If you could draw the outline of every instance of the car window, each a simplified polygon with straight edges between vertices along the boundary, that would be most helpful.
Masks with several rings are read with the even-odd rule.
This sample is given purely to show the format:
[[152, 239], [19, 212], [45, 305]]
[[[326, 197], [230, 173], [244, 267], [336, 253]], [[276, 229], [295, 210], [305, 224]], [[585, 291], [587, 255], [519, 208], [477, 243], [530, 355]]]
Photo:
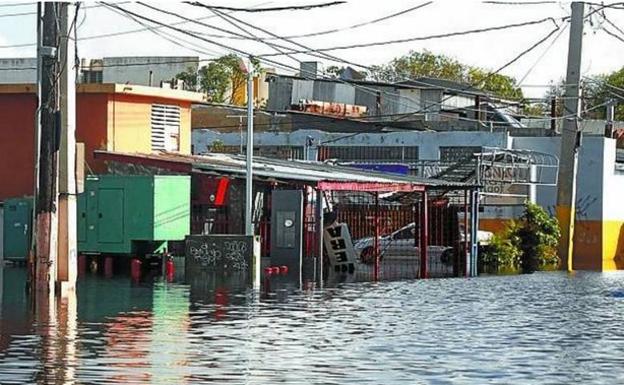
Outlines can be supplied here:
[[402, 230], [396, 233], [395, 234], [393, 238], [397, 240], [404, 239], [414, 239], [414, 227], [410, 227]]

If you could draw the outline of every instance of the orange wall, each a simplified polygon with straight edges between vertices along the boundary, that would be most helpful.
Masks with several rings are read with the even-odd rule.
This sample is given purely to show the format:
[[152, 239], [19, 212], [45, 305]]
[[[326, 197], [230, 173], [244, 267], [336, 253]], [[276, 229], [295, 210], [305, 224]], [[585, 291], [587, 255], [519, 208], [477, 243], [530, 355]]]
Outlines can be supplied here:
[[159, 104], [176, 105], [180, 107], [180, 145], [179, 152], [183, 154], [191, 154], [191, 103], [187, 102], [133, 95], [121, 94], [110, 95], [108, 136], [110, 140], [108, 144], [109, 150], [121, 152], [136, 152], [151, 153], [151, 104]]
[[76, 101], [76, 141], [81, 142], [85, 144], [85, 160], [88, 167], [85, 167], [85, 173], [92, 171], [95, 173], [101, 173], [106, 171], [106, 165], [102, 162], [94, 161], [93, 150], [107, 150], [108, 99], [110, 95], [97, 93], [88, 94], [84, 94], [79, 94]]
[[[152, 102], [181, 106], [180, 153], [191, 154], [191, 103], [182, 101], [135, 95], [96, 93], [78, 93], [76, 104], [76, 141], [85, 143], [85, 160], [88, 166], [84, 172], [103, 173], [107, 171], [106, 163], [94, 160], [93, 150], [104, 150], [124, 152], [151, 152], [150, 122]], [[34, 119], [37, 101], [35, 93], [0, 93], [0, 169], [0, 202], [8, 198], [34, 194]]]
[[35, 145], [34, 126], [34, 119], [37, 103], [36, 94], [0, 94], [0, 202], [8, 198], [29, 195], [33, 195], [34, 185], [34, 149]]

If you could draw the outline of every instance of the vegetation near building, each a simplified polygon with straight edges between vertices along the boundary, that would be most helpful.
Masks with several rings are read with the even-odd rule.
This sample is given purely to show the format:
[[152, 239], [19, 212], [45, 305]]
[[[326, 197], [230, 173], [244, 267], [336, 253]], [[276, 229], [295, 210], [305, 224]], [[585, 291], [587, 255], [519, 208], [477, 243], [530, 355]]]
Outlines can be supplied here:
[[[246, 103], [246, 95], [245, 91], [246, 83], [246, 75], [243, 70], [240, 59], [236, 54], [229, 54], [220, 57], [199, 68], [197, 72], [189, 69], [176, 75], [176, 78], [184, 81], [186, 88], [202, 92], [206, 94], [209, 101], [216, 103], [224, 103], [236, 105], [242, 105]], [[260, 71], [260, 63], [255, 59], [252, 63], [255, 71]]]
[[523, 215], [518, 220], [511, 222], [503, 232], [494, 235], [489, 244], [483, 251], [482, 260], [485, 266], [495, 266], [499, 268], [507, 268], [518, 269], [525, 273], [531, 273], [537, 270], [556, 267], [560, 261], [557, 252], [557, 246], [560, 236], [560, 231], [557, 219], [549, 215], [543, 208], [536, 204], [527, 201]]

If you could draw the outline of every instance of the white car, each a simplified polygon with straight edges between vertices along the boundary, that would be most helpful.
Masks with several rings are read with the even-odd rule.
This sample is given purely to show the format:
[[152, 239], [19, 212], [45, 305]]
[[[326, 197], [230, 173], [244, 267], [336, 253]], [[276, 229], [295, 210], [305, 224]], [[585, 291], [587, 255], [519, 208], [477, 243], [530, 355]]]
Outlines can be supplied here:
[[[415, 236], [416, 227], [413, 222], [387, 235], [379, 237], [380, 257], [386, 260], [393, 260], [414, 259], [420, 256], [420, 252], [419, 247], [415, 246], [417, 242]], [[375, 246], [374, 237], [366, 237], [355, 241], [354, 246], [355, 251], [361, 262], [367, 264], [372, 264], [374, 261], [374, 251]], [[428, 253], [428, 259], [431, 261], [450, 262], [452, 259], [450, 255], [445, 259], [446, 254], [452, 253], [454, 247], [450, 246], [438, 246], [432, 245], [427, 247]], [[486, 244], [493, 235], [491, 232], [483, 231], [478, 231], [478, 241]], [[463, 228], [460, 224], [460, 242], [463, 242], [465, 238]]]

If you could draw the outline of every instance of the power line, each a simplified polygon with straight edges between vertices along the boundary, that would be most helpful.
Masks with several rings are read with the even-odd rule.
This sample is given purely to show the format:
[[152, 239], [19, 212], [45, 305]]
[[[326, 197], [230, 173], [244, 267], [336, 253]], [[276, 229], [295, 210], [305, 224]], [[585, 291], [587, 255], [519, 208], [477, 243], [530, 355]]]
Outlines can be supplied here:
[[311, 5], [291, 6], [276, 7], [260, 8], [241, 8], [222, 6], [210, 6], [197, 2], [184, 1], [186, 3], [195, 6], [203, 7], [222, 10], [240, 12], [248, 12], [252, 13], [263, 12], [286, 11], [307, 10], [318, 8], [323, 8], [332, 6], [339, 5], [346, 3], [346, 1], [335, 1], [327, 3], [315, 4]]
[[[521, 52], [509, 61], [494, 71], [489, 73], [486, 77], [476, 84], [467, 85], [466, 89], [477, 86], [488, 80], [488, 79], [497, 74], [514, 63], [522, 57], [530, 52], [542, 44], [547, 40], [561, 28], [557, 26], [556, 28], [551, 31], [544, 37], [540, 39], [535, 43], [528, 48]], [[441, 103], [451, 98], [453, 96], [449, 95], [440, 102]], [[423, 112], [423, 109], [420, 109], [413, 114]], [[430, 107], [425, 106], [425, 111]]]
[[559, 2], [555, 1], [525, 1], [521, 2], [505, 1], [483, 1], [481, 2], [485, 4], [500, 5], [537, 5], [552, 4], [556, 4]]
[[[218, 10], [211, 10], [217, 15], [236, 27], [244, 31], [254, 40], [260, 40], [257, 36], [245, 30], [225, 17], [231, 18], [252, 28], [257, 29], [274, 37], [281, 38], [281, 37], [259, 27], [254, 26], [232, 16], [224, 13]], [[371, 89], [367, 87], [346, 82], [340, 79], [330, 79], [333, 81], [338, 81], [349, 85], [355, 88], [359, 88], [365, 91], [375, 95], [380, 91], [376, 89]], [[187, 19], [184, 16], [151, 6], [142, 2], [138, 2], [138, 4], [153, 10], [170, 15], [177, 16], [178, 18]], [[213, 26], [197, 21], [193, 21], [194, 23], [206, 26], [206, 27], [229, 33], [238, 36], [244, 36], [235, 32], [226, 30], [225, 29]], [[321, 53], [323, 54], [313, 56], [324, 58], [341, 62], [345, 62], [344, 60], [330, 55]], [[289, 49], [291, 48], [264, 41], [259, 41], [279, 51], [279, 48]], [[309, 48], [301, 45], [299, 43], [286, 40], [289, 42], [300, 46], [304, 48]], [[299, 60], [289, 55], [286, 55], [296, 62], [301, 63]], [[304, 74], [303, 76], [312, 79], [316, 79], [315, 77], [311, 77]], [[360, 66], [362, 66], [354, 63], [347, 62], [345, 63]], [[296, 71], [298, 69], [296, 68], [288, 66]], [[282, 67], [287, 66], [281, 63], [280, 63]], [[405, 104], [402, 105], [412, 107]]]
[[[554, 17], [541, 18], [542, 19], [518, 23], [507, 24], [505, 25], [490, 27], [474, 29], [462, 31], [424, 36], [375, 42], [355, 44], [339, 46], [321, 48], [310, 50], [296, 50], [288, 52], [290, 54], [294, 54], [299, 53], [304, 54], [312, 51], [316, 52], [320, 52], [369, 47], [376, 46], [380, 46], [403, 43], [416, 41], [420, 41], [467, 35], [488, 32], [517, 28], [532, 25], [540, 24], [551, 21], [555, 26], [559, 27]], [[276, 56], [280, 54], [261, 54], [256, 57], [265, 57]], [[560, 19], [563, 20], [567, 19], [569, 17], [565, 17]]]
[[0, 8], [14, 7], [23, 6], [28, 6], [35, 5], [38, 3], [32, 2], [29, 2], [25, 3], [8, 3], [0, 4]]
[[560, 31], [537, 59], [534, 63], [527, 71], [518, 82], [518, 86], [521, 87], [521, 86], [524, 81], [536, 67], [544, 57], [552, 48], [557, 41], [562, 35], [565, 31], [567, 29], [568, 25], [566, 24]]
[[[433, 1], [429, 1], [424, 3], [405, 9], [399, 11], [382, 17], [359, 23], [343, 27], [332, 29], [308, 33], [302, 34], [284, 36], [284, 38], [290, 39], [299, 38], [303, 38], [326, 35], [345, 31], [355, 29], [366, 26], [371, 25], [397, 17], [401, 16], [427, 6], [433, 3]], [[279, 38], [264, 37], [263, 40], [273, 40]], [[234, 38], [230, 36], [221, 36], [224, 38]]]
[[[83, 41], [103, 38], [120, 36], [125, 35], [143, 32], [150, 30], [150, 28], [142, 28], [130, 30], [117, 32], [102, 34], [91, 35], [85, 36], [79, 39], [79, 41]], [[0, 45], [0, 49], [17, 48], [22, 48], [27, 47], [36, 46], [36, 43], [19, 43], [21, 44], [4, 45]], [[216, 17], [213, 15], [193, 19], [197, 21], [210, 19]], [[179, 22], [169, 24], [171, 25], [179, 25], [188, 23], [190, 21], [181, 21]], [[166, 25], [152, 26], [151, 29], [156, 29], [166, 28]], [[127, 2], [119, 2], [115, 4], [121, 4], [130, 3], [126, 1]], [[89, 7], [85, 7], [82, 9], [88, 8], [92, 8], [96, 6], [91, 6]], [[105, 6], [103, 4], [96, 7], [99, 7]], [[267, 4], [265, 2], [258, 5]]]

